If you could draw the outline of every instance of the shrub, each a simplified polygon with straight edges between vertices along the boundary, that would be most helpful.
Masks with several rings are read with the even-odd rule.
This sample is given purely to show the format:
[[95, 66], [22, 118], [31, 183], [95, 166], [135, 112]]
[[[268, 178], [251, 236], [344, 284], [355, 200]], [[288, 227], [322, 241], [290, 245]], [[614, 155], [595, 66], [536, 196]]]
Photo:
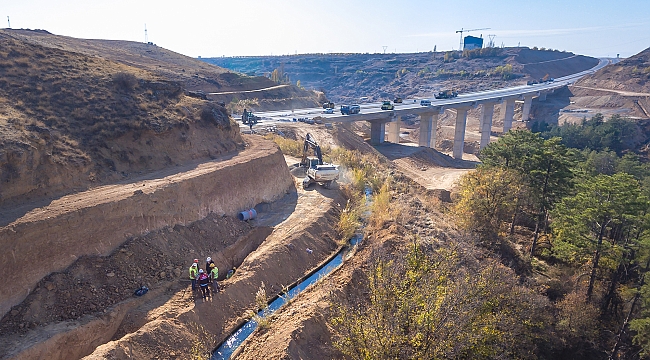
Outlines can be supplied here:
[[132, 74], [124, 72], [120, 72], [113, 75], [113, 82], [117, 87], [119, 89], [125, 91], [129, 91], [133, 90], [137, 83], [137, 78]]

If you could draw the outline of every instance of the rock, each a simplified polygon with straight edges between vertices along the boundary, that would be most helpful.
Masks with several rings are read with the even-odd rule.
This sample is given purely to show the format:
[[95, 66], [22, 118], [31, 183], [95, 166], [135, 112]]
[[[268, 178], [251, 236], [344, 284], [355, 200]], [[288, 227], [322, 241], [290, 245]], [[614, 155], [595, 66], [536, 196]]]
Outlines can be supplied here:
[[164, 278], [166, 277], [166, 273], [164, 272], [160, 272], [159, 275], [160, 278]]
[[182, 271], [181, 270], [177, 268], [178, 269], [174, 269], [174, 273], [176, 277], [180, 277], [182, 273]]
[[56, 286], [52, 283], [47, 283], [45, 286], [45, 287], [48, 291], [52, 291], [56, 289]]
[[19, 313], [19, 311], [15, 309], [11, 311], [11, 315], [13, 316], [17, 316]]
[[110, 272], [105, 275], [108, 277], [114, 277], [115, 275], [115, 273], [111, 272]]

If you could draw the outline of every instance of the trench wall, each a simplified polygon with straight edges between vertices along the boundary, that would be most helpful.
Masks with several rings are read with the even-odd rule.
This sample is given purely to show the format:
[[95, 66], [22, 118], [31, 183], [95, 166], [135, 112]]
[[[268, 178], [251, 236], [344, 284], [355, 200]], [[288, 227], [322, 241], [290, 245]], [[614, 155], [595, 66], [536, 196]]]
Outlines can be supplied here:
[[210, 213], [231, 215], [262, 202], [269, 202], [283, 196], [287, 190], [293, 186], [293, 181], [283, 156], [275, 144], [257, 137], [247, 137], [248, 148], [228, 158], [195, 165], [190, 168], [127, 184], [106, 186], [57, 199], [45, 207], [34, 209], [0, 229], [0, 277], [3, 281], [0, 290], [0, 316], [4, 316], [13, 306], [21, 302], [41, 279], [50, 273], [63, 270], [72, 264], [77, 258], [87, 255], [107, 255], [129, 238], [177, 224], [185, 224], [205, 218]]

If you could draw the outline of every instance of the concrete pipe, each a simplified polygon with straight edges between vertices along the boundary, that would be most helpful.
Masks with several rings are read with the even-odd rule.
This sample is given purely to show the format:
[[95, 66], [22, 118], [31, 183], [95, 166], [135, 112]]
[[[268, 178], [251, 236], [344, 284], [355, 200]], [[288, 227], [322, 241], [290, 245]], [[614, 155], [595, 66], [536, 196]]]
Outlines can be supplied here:
[[257, 213], [255, 209], [251, 209], [249, 210], [243, 211], [238, 214], [239, 221], [240, 220], [245, 221], [255, 219], [257, 215]]

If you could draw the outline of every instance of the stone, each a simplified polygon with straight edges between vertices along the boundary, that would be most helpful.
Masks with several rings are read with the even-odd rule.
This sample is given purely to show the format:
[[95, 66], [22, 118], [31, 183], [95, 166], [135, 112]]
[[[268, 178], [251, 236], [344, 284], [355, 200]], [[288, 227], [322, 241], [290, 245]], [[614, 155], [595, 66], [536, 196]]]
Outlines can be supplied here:
[[105, 275], [108, 277], [114, 277], [115, 275], [115, 273], [111, 272], [110, 272]]

